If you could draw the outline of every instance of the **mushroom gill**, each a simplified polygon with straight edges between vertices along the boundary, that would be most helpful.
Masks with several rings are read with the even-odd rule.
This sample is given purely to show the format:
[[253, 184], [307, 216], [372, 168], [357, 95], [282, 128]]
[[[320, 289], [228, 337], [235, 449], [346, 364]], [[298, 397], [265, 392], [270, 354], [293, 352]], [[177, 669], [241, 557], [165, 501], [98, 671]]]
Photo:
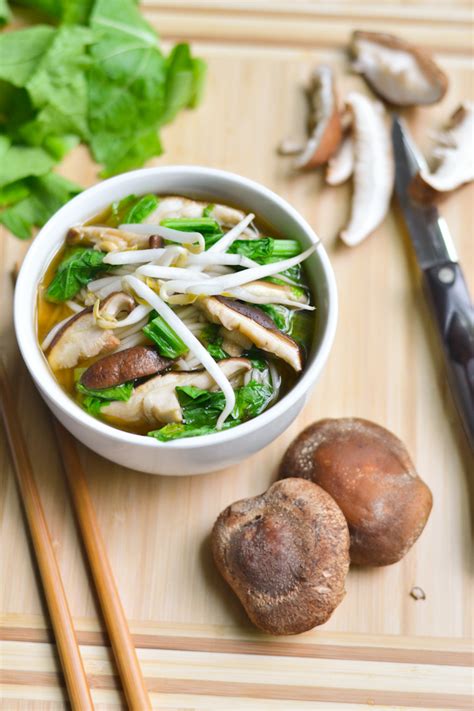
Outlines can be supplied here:
[[440, 198], [446, 193], [454, 190], [464, 184], [474, 180], [474, 104], [470, 102], [463, 102], [452, 115], [445, 130], [438, 135], [437, 144], [432, 152], [435, 168], [432, 172], [427, 168], [420, 171], [415, 177], [410, 187], [411, 196], [421, 202], [434, 202]]
[[253, 307], [246, 303], [220, 296], [203, 298], [198, 303], [212, 322], [220, 324], [229, 331], [237, 331], [252, 342], [255, 346], [280, 358], [286, 362], [296, 371], [301, 371], [303, 366], [302, 355], [299, 345], [290, 337], [280, 331], [270, 317], [260, 309]]
[[149, 245], [149, 236], [147, 235], [133, 233], [105, 226], [85, 226], [81, 225], [69, 229], [66, 240], [67, 244], [73, 245], [80, 244], [92, 245], [105, 252], [122, 251], [132, 249], [146, 249]]
[[56, 370], [74, 367], [81, 361], [113, 350], [120, 345], [120, 341], [111, 330], [102, 329], [95, 324], [92, 307], [88, 307], [71, 317], [62, 327], [55, 336], [46, 350], [45, 354], [52, 369]]
[[354, 189], [350, 221], [340, 235], [341, 239], [349, 246], [356, 245], [375, 230], [384, 219], [388, 211], [394, 183], [394, 161], [392, 145], [385, 111], [382, 105], [357, 92], [351, 92], [346, 99], [353, 116], [354, 162]]
[[355, 70], [362, 74], [374, 92], [386, 101], [399, 106], [411, 106], [438, 103], [446, 93], [449, 79], [427, 53], [391, 34], [374, 32], [355, 31], [352, 36], [351, 53], [355, 59], [354, 66]]

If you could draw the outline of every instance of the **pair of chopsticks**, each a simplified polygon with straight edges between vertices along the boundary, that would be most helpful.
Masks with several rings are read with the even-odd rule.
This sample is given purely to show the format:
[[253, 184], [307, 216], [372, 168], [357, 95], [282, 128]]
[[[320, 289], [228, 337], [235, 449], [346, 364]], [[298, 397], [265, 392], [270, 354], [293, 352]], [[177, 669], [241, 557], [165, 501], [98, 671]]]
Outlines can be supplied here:
[[[55, 637], [71, 705], [73, 711], [92, 711], [94, 707], [59, 569], [55, 557], [45, 517], [27, 449], [15, 407], [4, 363], [0, 359], [0, 407], [9, 443], [20, 493], [23, 503]], [[132, 711], [145, 711], [151, 708], [150, 701], [99, 528], [83, 469], [72, 437], [55, 419], [55, 430], [81, 535], [127, 702]]]

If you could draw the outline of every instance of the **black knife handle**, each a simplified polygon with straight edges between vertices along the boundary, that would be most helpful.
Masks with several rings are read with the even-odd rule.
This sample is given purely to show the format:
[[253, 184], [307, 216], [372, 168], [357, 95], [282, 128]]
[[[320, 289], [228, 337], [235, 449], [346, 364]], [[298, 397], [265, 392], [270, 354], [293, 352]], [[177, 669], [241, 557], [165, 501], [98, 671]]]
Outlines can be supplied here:
[[447, 370], [448, 381], [468, 439], [474, 453], [474, 309], [462, 271], [458, 263], [448, 262], [425, 270], [425, 285], [437, 323], [443, 346]]

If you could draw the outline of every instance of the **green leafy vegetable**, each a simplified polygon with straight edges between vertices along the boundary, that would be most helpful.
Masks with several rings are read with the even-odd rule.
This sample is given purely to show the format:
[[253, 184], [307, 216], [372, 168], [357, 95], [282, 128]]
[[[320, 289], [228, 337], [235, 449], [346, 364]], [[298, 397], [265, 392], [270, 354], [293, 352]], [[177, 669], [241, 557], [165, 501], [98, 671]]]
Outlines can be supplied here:
[[127, 382], [114, 387], [102, 389], [94, 389], [88, 388], [76, 381], [76, 390], [81, 394], [80, 402], [83, 408], [90, 414], [97, 417], [100, 414], [102, 407], [111, 401], [128, 401], [133, 393], [134, 386], [133, 382]]
[[[166, 441], [216, 432], [217, 419], [225, 406], [225, 396], [221, 391], [213, 392], [202, 390], [193, 386], [176, 387], [176, 392], [182, 409], [183, 417], [183, 424], [174, 423], [148, 433], [160, 441]], [[271, 385], [254, 381], [235, 390], [236, 403], [229, 420], [224, 423], [223, 429], [228, 429], [260, 414], [267, 405], [273, 392]]]
[[89, 388], [78, 382], [76, 384], [76, 390], [83, 395], [89, 395], [104, 401], [128, 401], [132, 394], [134, 386], [133, 382], [131, 381], [109, 388], [97, 389]]
[[72, 298], [95, 277], [98, 272], [108, 269], [108, 265], [103, 265], [103, 261], [105, 253], [89, 248], [76, 248], [73, 252], [68, 255], [59, 265], [56, 273], [46, 291], [46, 298], [51, 301], [56, 302], [65, 301]]
[[188, 348], [181, 339], [159, 314], [153, 311], [150, 317], [149, 323], [142, 329], [144, 334], [155, 343], [161, 356], [171, 358], [177, 358], [188, 352]]
[[258, 307], [269, 315], [274, 322], [278, 329], [287, 334], [291, 329], [293, 314], [291, 310], [282, 305], [276, 304], [262, 304]]
[[[8, 201], [2, 196], [0, 207], [17, 205], [17, 209], [1, 221], [21, 238], [26, 238], [33, 225], [41, 226], [55, 210], [39, 209], [36, 200], [25, 202], [31, 193], [22, 192], [20, 198], [10, 185], [24, 179], [49, 176], [52, 169], [80, 140], [88, 145], [96, 161], [102, 164], [104, 176], [138, 167], [150, 158], [161, 154], [162, 150], [158, 129], [173, 118], [183, 108], [196, 106], [200, 99], [205, 75], [205, 63], [192, 57], [188, 44], [178, 44], [166, 58], [160, 50], [156, 32], [142, 16], [134, 0], [20, 0], [22, 4], [43, 12], [45, 18], [60, 23], [55, 27], [44, 24], [0, 34], [0, 189], [7, 188]], [[145, 218], [152, 203], [136, 206], [139, 211], [132, 219], [137, 222]], [[5, 0], [0, 0], [0, 25], [8, 19], [8, 8]]]
[[123, 222], [130, 224], [141, 223], [155, 210], [158, 204], [158, 199], [155, 195], [149, 194], [139, 199], [137, 203], [131, 207], [124, 217]]
[[212, 217], [212, 213], [215, 207], [215, 204], [208, 204], [203, 210], [203, 217]]
[[216, 361], [229, 358], [229, 355], [222, 349], [223, 338], [219, 333], [219, 326], [216, 324], [207, 324], [200, 333], [200, 338], [204, 343], [208, 351]]
[[[206, 425], [198, 426], [179, 423], [170, 423], [159, 429], [149, 432], [148, 435], [155, 438], [159, 441], [164, 442], [180, 439], [205, 435], [217, 432], [215, 426]], [[235, 419], [224, 423], [221, 431], [229, 429], [239, 424]]]
[[[37, 178], [27, 178], [22, 183], [25, 194], [24, 199], [20, 198], [19, 184], [16, 183], [16, 196], [19, 200], [0, 213], [0, 223], [4, 224], [11, 232], [22, 239], [29, 239], [33, 225], [42, 226], [49, 218], [53, 214], [72, 197], [82, 189], [70, 181], [55, 173], [51, 173]], [[3, 191], [12, 190], [11, 184], [4, 187]]]
[[217, 221], [210, 217], [203, 217], [199, 218], [171, 218], [165, 219], [160, 222], [162, 226], [185, 232], [198, 232], [204, 235], [208, 234], [221, 236], [222, 232], [220, 226]]
[[290, 258], [301, 253], [301, 247], [298, 241], [294, 240], [275, 239], [267, 237], [255, 240], [236, 240], [230, 247], [228, 253], [240, 254], [249, 258], [261, 264], [265, 264]]
[[10, 17], [11, 17], [8, 5], [6, 0], [0, 0], [0, 27], [10, 21]]

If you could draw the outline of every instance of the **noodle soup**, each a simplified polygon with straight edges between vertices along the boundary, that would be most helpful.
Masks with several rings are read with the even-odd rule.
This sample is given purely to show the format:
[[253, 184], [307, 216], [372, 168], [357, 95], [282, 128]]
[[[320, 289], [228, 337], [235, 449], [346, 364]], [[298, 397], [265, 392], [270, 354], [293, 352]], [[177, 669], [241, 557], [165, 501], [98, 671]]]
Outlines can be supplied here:
[[227, 205], [202, 203], [182, 196], [157, 196], [151, 194], [139, 197], [130, 194], [84, 224], [71, 226], [64, 243], [45, 273], [38, 293], [37, 326], [39, 344], [57, 381], [79, 405], [92, 416], [121, 429], [166, 441], [208, 434], [236, 426], [259, 415], [290, 390], [305, 367], [306, 353], [316, 326], [315, 310], [301, 264], [316, 248], [305, 250], [290, 236], [269, 236], [252, 215]]

